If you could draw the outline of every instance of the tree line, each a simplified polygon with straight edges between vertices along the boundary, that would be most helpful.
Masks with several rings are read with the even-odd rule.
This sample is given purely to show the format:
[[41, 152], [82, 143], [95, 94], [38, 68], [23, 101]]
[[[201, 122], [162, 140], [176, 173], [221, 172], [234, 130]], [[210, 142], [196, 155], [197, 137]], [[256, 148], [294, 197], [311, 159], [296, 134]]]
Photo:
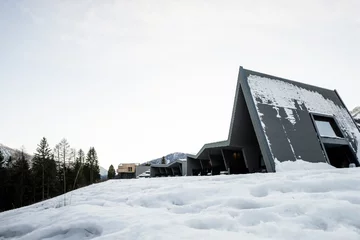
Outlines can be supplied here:
[[[77, 151], [71, 147], [67, 140], [64, 139], [52, 149], [49, 146], [47, 139], [43, 137], [38, 145], [35, 153], [31, 160], [23, 151], [18, 151], [6, 160], [0, 149], [0, 211], [3, 211], [25, 206], [31, 204], [63, 194], [76, 189], [82, 187], [92, 184], [100, 180], [100, 171], [97, 154], [94, 147], [90, 147], [86, 155], [82, 149]], [[66, 198], [64, 197], [64, 205], [66, 205]]]

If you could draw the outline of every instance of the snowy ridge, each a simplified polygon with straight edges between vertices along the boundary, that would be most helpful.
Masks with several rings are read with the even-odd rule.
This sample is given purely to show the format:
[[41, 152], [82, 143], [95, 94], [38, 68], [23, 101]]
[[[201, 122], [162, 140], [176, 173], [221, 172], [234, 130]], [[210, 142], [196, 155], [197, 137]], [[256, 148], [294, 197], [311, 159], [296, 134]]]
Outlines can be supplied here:
[[100, 175], [102, 176], [106, 176], [107, 178], [108, 171], [104, 168], [100, 166], [99, 167], [100, 171]]
[[0, 239], [98, 239], [169, 239], [169, 235], [173, 239], [236, 239], [275, 239], [280, 240], [299, 239], [356, 240], [360, 239], [360, 225], [358, 213], [360, 212], [360, 168], [348, 168], [282, 172], [264, 174], [230, 175], [202, 177], [183, 177], [119, 180], [112, 180], [82, 188], [66, 195], [67, 206], [63, 206], [64, 197], [60, 196], [31, 206], [0, 213]]
[[6, 159], [7, 159], [11, 156], [14, 155], [17, 150], [10, 148], [0, 143], [0, 150], [5, 158]]
[[354, 119], [360, 119], [360, 106], [356, 107], [351, 111], [351, 113]]
[[360, 106], [355, 108], [351, 111], [351, 113], [358, 127], [360, 128]]
[[[165, 158], [167, 163], [171, 163], [178, 160], [186, 160], [188, 154], [180, 152], [176, 152], [166, 155]], [[152, 164], [161, 164], [162, 157], [160, 158], [158, 158], [145, 163], [142, 164], [145, 164], [147, 163]]]
[[[292, 114], [292, 109], [296, 109], [296, 103], [301, 106], [305, 106], [309, 112], [315, 112], [327, 115], [331, 115], [335, 114], [340, 127], [343, 131], [350, 139], [354, 139], [357, 147], [354, 151], [357, 152], [357, 156], [360, 160], [360, 133], [346, 109], [337, 105], [333, 101], [324, 98], [321, 94], [294, 85], [290, 83], [274, 79], [272, 79], [255, 75], [250, 75], [248, 78], [249, 86], [255, 103], [260, 99], [262, 104], [272, 105], [274, 108], [283, 107], [286, 109], [287, 119], [294, 125], [296, 121]], [[264, 123], [262, 123], [265, 134], [266, 136], [266, 127]], [[259, 115], [260, 119], [262, 119], [261, 113]], [[257, 104], [256, 103], [257, 110], [259, 111]]]
[[[21, 151], [20, 150], [11, 148], [4, 145], [0, 143], [0, 150], [5, 158], [5, 163], [6, 163], [10, 156], [15, 157], [15, 158], [18, 157]], [[25, 158], [29, 161], [30, 167], [31, 165], [30, 159], [31, 160], [33, 156], [29, 154], [25, 153], [24, 152]]]

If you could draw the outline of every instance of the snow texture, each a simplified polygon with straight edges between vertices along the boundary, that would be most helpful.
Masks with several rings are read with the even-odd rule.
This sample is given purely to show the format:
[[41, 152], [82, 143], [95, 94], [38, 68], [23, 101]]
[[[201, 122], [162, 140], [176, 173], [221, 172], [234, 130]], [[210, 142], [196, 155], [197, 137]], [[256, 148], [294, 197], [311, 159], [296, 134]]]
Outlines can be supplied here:
[[[299, 170], [264, 174], [226, 175], [202, 177], [179, 177], [121, 180], [111, 180], [80, 189], [67, 194], [67, 205], [63, 207], [63, 196], [22, 208], [0, 213], [0, 239], [127, 239], [165, 239], [260, 239], [305, 239], [323, 239], [332, 240], [337, 239], [356, 240], [360, 239], [360, 223], [359, 219], [360, 207], [360, 168], [334, 169], [323, 169], [325, 165], [315, 164], [321, 166], [321, 170]], [[289, 170], [291, 163], [281, 163], [278, 169]], [[294, 168], [309, 168], [301, 160]]]
[[[293, 125], [297, 123], [292, 110], [296, 108], [296, 103], [301, 106], [305, 106], [309, 112], [313, 112], [328, 115], [334, 115], [342, 130], [349, 139], [354, 139], [357, 146], [357, 148], [353, 149], [357, 154], [358, 159], [360, 159], [360, 133], [353, 120], [346, 109], [337, 105], [333, 102], [317, 92], [308, 90], [287, 82], [283, 81], [255, 75], [249, 75], [248, 81], [253, 98], [255, 102], [260, 119], [262, 119], [262, 115], [259, 110], [257, 105], [261, 100], [261, 104], [265, 104], [273, 106], [276, 109], [282, 106], [287, 114], [287, 118]], [[266, 125], [262, 122], [263, 129], [267, 138], [269, 145], [271, 144], [266, 134]]]
[[360, 127], [360, 106], [359, 106], [355, 108], [351, 111], [351, 113], [358, 127], [359, 129]]
[[358, 120], [359, 118], [360, 120], [360, 106], [356, 107], [351, 111], [351, 113], [354, 119]]
[[329, 170], [334, 169], [334, 167], [326, 163], [321, 162], [317, 163], [312, 163], [304, 161], [299, 159], [295, 161], [287, 161], [281, 162], [276, 159], [275, 158], [276, 172], [281, 172], [298, 171], [302, 171], [307, 170], [305, 171], [312, 170]]

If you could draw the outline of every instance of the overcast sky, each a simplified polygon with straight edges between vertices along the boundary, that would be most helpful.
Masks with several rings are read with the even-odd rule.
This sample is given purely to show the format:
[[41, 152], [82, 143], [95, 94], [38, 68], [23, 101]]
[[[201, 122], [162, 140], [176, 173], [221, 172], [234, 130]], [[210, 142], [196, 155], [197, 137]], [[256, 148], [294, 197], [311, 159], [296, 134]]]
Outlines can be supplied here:
[[28, 153], [33, 153], [43, 136], [47, 137], [52, 148], [65, 137], [73, 148], [88, 150], [91, 145], [97, 150], [100, 164], [107, 169], [111, 163], [117, 166], [120, 162], [143, 162], [177, 151], [196, 154], [204, 143], [227, 139], [239, 66], [249, 69], [331, 89], [337, 89], [350, 110], [360, 104], [359, 92], [360, 60], [360, 1], [303, 0], [299, 1], [260, 1], [248, 0], [220, 1], [126, 0], [112, 1], [106, 0], [92, 1], [82, 0], [24, 1], [2, 0], [0, 4], [0, 142], [10, 147], [19, 148], [24, 145]]

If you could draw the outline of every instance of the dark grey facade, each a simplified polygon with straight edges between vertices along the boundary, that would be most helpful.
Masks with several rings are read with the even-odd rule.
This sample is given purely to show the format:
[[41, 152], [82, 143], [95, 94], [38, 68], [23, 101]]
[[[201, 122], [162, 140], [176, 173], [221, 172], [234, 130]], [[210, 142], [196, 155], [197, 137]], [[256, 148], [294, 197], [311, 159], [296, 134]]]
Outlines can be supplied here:
[[198, 154], [193, 156], [189, 155], [188, 160], [187, 175], [195, 175], [218, 174], [222, 171], [233, 173], [276, 172], [276, 162], [302, 160], [310, 162], [326, 162], [336, 167], [347, 167], [352, 163], [359, 167], [360, 149], [360, 133], [352, 117], [336, 91], [326, 89], [252, 71], [240, 67], [228, 139], [218, 143], [205, 144]]
[[135, 176], [137, 177], [147, 171], [150, 170], [150, 166], [141, 165], [137, 165], [139, 166], [136, 166]]
[[156, 177], [175, 176], [185, 176], [187, 171], [187, 162], [185, 161], [178, 160], [168, 164], [155, 164], [151, 165], [150, 170], [150, 176], [152, 177]]

